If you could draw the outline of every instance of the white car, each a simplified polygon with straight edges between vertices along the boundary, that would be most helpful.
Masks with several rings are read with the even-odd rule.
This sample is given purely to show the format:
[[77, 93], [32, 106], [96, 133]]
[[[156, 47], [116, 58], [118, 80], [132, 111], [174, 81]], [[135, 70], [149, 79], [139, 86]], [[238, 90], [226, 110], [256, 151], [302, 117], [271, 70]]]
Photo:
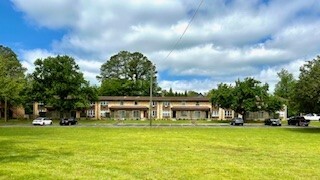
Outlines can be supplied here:
[[52, 125], [52, 123], [53, 123], [51, 119], [46, 117], [39, 117], [35, 119], [34, 119], [32, 123], [34, 125], [43, 125], [41, 126], [46, 125]]
[[312, 113], [314, 114], [307, 114], [303, 116], [306, 120], [315, 121], [320, 121], [320, 116], [316, 114]]

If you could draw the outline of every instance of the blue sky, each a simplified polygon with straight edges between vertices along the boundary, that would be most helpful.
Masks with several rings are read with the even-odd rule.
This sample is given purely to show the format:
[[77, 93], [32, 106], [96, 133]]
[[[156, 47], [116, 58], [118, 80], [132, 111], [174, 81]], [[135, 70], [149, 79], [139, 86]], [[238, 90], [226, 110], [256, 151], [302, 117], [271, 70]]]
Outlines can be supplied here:
[[29, 73], [33, 71], [33, 62], [38, 58], [43, 58], [60, 54], [66, 54], [74, 57], [79, 65], [85, 76], [92, 84], [97, 84], [96, 76], [102, 63], [106, 62], [111, 56], [123, 50], [143, 52], [156, 66], [158, 71], [158, 83], [164, 89], [172, 88], [178, 91], [192, 90], [204, 92], [216, 87], [220, 82], [232, 83], [236, 80], [250, 76], [269, 84], [272, 91], [277, 80], [277, 73], [283, 68], [287, 69], [297, 77], [299, 73], [299, 68], [306, 60], [310, 60], [320, 54], [320, 4], [318, 0], [297, 0], [293, 1], [279, 0], [204, 0], [197, 15], [182, 40], [175, 48], [168, 58], [166, 57], [187, 26], [190, 19], [201, 0], [153, 0], [109, 0], [92, 2], [88, 1], [56, 0], [5, 0], [0, 2], [0, 44], [10, 47], [17, 53], [23, 65], [27, 68]]

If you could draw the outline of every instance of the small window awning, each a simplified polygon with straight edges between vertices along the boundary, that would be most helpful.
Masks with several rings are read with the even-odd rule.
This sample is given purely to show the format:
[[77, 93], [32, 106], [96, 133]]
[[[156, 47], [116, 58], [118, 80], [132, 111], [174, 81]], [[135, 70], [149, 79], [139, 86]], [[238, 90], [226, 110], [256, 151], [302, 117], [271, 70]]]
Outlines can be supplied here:
[[144, 106], [139, 106], [135, 105], [137, 106], [112, 106], [108, 108], [111, 110], [148, 110], [148, 107]]
[[173, 106], [171, 109], [174, 111], [210, 111], [210, 107], [204, 106]]

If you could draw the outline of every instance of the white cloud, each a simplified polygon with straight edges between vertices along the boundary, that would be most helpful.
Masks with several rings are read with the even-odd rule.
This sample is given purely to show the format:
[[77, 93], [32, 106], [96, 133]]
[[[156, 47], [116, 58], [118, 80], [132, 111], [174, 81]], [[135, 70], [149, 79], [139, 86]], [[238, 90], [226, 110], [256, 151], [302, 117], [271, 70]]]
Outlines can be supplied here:
[[[207, 83], [214, 84], [221, 82], [234, 82], [234, 80], [248, 76], [252, 76], [270, 84], [271, 90], [277, 80], [276, 73], [285, 67], [297, 77], [302, 61], [311, 59], [320, 53], [320, 41], [319, 18], [320, 6], [318, 0], [274, 1], [248, 1], [240, 0], [228, 1], [220, 0], [204, 2], [184, 37], [169, 57], [165, 58], [172, 49], [186, 26], [200, 1], [186, 0], [159, 0], [155, 1], [145, 0], [129, 1], [125, 0], [111, 1], [98, 0], [93, 2], [84, 0], [75, 1], [71, 0], [28, 0], [12, 0], [16, 8], [23, 13], [28, 21], [36, 26], [54, 29], [67, 29], [67, 33], [60, 39], [53, 40], [52, 49], [44, 50], [30, 50], [29, 58], [26, 52], [22, 52], [25, 66], [32, 69], [33, 56], [39, 56], [43, 54], [68, 54], [74, 56], [87, 78], [92, 82], [96, 83], [95, 76], [99, 74], [99, 69], [102, 63], [121, 50], [138, 51], [144, 54], [156, 64], [159, 72], [167, 72], [171, 76], [161, 80], [159, 84], [165, 88], [171, 87], [177, 90], [189, 90], [193, 88], [200, 91], [207, 90]], [[190, 77], [195, 80], [189, 81]]]
[[22, 50], [19, 54], [21, 55], [20, 59], [22, 60], [21, 63], [23, 66], [23, 67], [27, 68], [27, 73], [32, 73], [34, 70], [34, 64], [35, 60], [40, 59], [47, 58], [45, 57], [51, 56], [55, 56], [54, 54], [44, 49], [35, 49], [31, 50]]

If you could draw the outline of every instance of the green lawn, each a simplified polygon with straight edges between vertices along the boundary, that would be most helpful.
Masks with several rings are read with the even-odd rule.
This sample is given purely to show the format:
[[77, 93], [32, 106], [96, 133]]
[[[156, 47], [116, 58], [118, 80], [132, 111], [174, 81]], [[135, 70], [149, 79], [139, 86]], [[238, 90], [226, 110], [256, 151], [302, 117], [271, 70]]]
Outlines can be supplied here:
[[318, 179], [320, 175], [319, 163], [320, 159], [320, 129], [314, 128], [292, 128], [288, 129], [275, 127], [265, 128], [220, 127], [212, 128], [117, 128], [95, 127], [57, 127], [53, 126], [41, 127], [16, 127], [0, 127], [0, 179]]

